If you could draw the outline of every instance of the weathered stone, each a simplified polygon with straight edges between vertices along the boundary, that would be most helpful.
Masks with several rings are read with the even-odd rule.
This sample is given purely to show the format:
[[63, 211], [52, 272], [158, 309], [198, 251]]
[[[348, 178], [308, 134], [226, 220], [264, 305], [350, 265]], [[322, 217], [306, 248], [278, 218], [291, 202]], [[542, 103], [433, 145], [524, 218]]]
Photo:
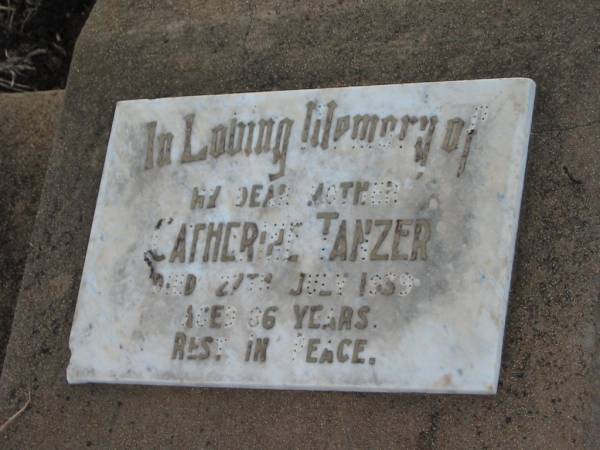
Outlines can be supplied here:
[[[600, 18], [595, 2], [575, 1], [553, 2], [551, 8], [532, 2], [479, 1], [474, 8], [451, 2], [314, 2], [249, 3], [221, 1], [99, 1], [77, 45], [69, 80], [64, 116], [42, 200], [0, 385], [0, 417], [9, 418], [32, 392], [31, 406], [0, 435], [3, 447], [202, 447], [455, 448], [595, 448], [599, 439], [598, 295], [600, 275], [598, 239], [600, 192], [598, 165], [600, 82], [595, 36]], [[222, 93], [515, 76], [536, 79], [538, 93], [517, 247], [516, 264], [498, 394], [494, 396], [385, 395], [97, 385], [69, 386], [65, 374], [69, 359], [68, 340], [115, 104], [118, 100]]]
[[31, 93], [0, 95], [0, 139], [1, 143], [0, 189], [2, 193], [0, 231], [0, 287], [0, 368], [4, 359], [4, 355], [10, 332], [13, 314], [29, 247], [29, 238], [33, 229], [39, 198], [42, 188], [55, 131], [63, 103], [63, 90]]
[[515, 239], [533, 108], [534, 83], [525, 79], [501, 79], [209, 96], [119, 102], [116, 108], [70, 340], [69, 381], [342, 390], [492, 393], [496, 391]]

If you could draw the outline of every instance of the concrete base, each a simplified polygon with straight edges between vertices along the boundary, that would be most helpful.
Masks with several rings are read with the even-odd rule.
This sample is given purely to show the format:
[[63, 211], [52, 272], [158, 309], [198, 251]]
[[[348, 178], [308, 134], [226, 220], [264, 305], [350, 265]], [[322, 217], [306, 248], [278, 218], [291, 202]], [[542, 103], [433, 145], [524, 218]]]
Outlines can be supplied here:
[[0, 152], [1, 156], [0, 171], [0, 189], [2, 193], [0, 229], [0, 316], [0, 366], [1, 368], [9, 336], [13, 314], [29, 247], [29, 238], [34, 226], [36, 213], [57, 123], [61, 113], [64, 95], [63, 90], [20, 94], [0, 94]]
[[[78, 43], [67, 90], [65, 111], [47, 177], [0, 388], [0, 417], [7, 418], [20, 407], [31, 389], [32, 405], [7, 428], [0, 440], [5, 447], [120, 447], [405, 448], [592, 448], [600, 441], [599, 362], [600, 309], [597, 296], [600, 287], [599, 240], [600, 180], [598, 164], [600, 85], [597, 43], [592, 38], [597, 32], [600, 13], [594, 1], [560, 1], [544, 7], [535, 3], [483, 1], [476, 4], [457, 2], [295, 2], [245, 3], [229, 1], [136, 1], [99, 0]], [[64, 373], [69, 359], [68, 339], [115, 102], [124, 99], [251, 91], [515, 76], [532, 78], [538, 83], [538, 96], [502, 366], [499, 394], [493, 397], [317, 393], [97, 385], [67, 386]]]

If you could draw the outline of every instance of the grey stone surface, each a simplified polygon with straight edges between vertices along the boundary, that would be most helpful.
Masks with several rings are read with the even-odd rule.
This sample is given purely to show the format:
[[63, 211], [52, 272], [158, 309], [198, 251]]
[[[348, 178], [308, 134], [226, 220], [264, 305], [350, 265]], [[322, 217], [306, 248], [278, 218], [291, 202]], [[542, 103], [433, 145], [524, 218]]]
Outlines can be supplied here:
[[14, 311], [29, 247], [29, 238], [33, 229], [39, 198], [42, 188], [56, 127], [62, 108], [64, 91], [48, 91], [22, 94], [0, 94], [0, 191], [2, 195], [0, 208], [0, 368], [3, 363]]
[[[0, 437], [3, 447], [175, 447], [348, 448], [595, 448], [599, 439], [599, 307], [600, 273], [598, 240], [600, 196], [598, 159], [600, 87], [597, 36], [600, 10], [595, 1], [533, 2], [338, 2], [238, 2], [152, 1], [126, 2], [99, 0], [78, 42], [67, 91], [63, 119], [47, 179], [0, 386], [0, 415], [6, 419], [21, 406], [31, 388], [32, 404]], [[124, 99], [249, 91], [513, 76], [535, 78], [538, 92], [508, 319], [499, 391], [495, 397], [353, 394], [89, 385], [76, 387], [65, 384], [69, 333], [115, 102]]]

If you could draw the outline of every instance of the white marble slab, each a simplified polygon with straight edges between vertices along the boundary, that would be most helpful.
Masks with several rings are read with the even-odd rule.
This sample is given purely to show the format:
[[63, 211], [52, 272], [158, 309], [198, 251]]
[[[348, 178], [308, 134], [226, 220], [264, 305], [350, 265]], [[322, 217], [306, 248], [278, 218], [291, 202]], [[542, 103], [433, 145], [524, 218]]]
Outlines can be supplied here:
[[496, 391], [535, 88], [529, 79], [499, 79], [123, 101], [117, 104], [70, 338], [71, 358], [67, 374], [70, 383], [101, 382], [261, 388], [365, 391], [491, 393]]

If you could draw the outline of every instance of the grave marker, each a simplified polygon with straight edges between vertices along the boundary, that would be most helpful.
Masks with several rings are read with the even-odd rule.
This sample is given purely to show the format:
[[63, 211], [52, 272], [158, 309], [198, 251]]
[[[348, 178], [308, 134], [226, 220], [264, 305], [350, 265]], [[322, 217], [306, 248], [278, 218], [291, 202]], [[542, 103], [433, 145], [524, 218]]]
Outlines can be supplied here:
[[294, 389], [494, 393], [496, 388], [535, 89], [530, 79], [488, 80], [343, 88], [126, 101], [117, 104], [70, 340], [72, 355], [68, 371], [69, 383], [102, 382]]

